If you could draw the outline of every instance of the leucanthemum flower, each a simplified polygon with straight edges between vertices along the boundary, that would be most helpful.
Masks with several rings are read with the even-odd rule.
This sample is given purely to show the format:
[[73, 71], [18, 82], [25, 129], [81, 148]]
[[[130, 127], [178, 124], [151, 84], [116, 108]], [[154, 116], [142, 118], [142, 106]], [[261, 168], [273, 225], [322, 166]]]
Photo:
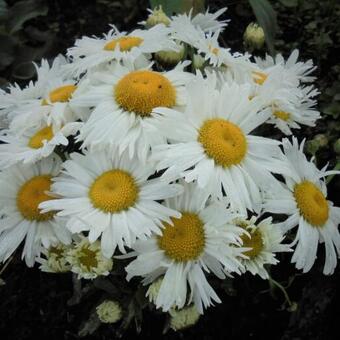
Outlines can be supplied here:
[[[8, 117], [12, 124], [16, 129], [36, 126], [44, 115], [47, 119], [47, 124], [55, 126], [60, 129], [64, 125], [69, 122], [74, 122], [79, 118], [75, 112], [73, 112], [69, 106], [69, 101], [72, 96], [77, 90], [77, 86], [76, 82], [73, 78], [65, 77], [62, 70], [67, 63], [67, 61], [63, 56], [59, 55], [54, 60], [50, 67], [48, 61], [43, 59], [40, 66], [36, 66], [37, 72], [37, 81], [31, 86], [37, 89], [35, 98], [28, 100], [24, 99], [20, 100], [21, 93], [18, 89], [14, 93], [10, 93], [12, 100], [18, 99], [16, 105], [11, 107]], [[21, 91], [26, 91], [26, 88]]]
[[212, 32], [213, 33], [217, 31], [222, 32], [227, 25], [228, 20], [217, 20], [228, 8], [223, 8], [213, 13], [209, 13], [209, 9], [204, 13], [199, 13], [192, 18], [192, 9], [188, 14], [184, 13], [185, 14], [180, 14], [171, 17], [170, 29], [175, 32], [180, 32], [186, 29], [190, 31], [194, 30], [194, 29], [202, 31], [206, 33]]
[[250, 87], [246, 85], [225, 84], [220, 91], [216, 91], [214, 82], [212, 78], [205, 80], [199, 78], [188, 85], [188, 104], [184, 114], [171, 109], [161, 108], [156, 109], [158, 116], [155, 125], [160, 133], [170, 140], [173, 144], [163, 144], [154, 148], [153, 157], [158, 162], [156, 170], [167, 169], [161, 177], [165, 180], [173, 180], [183, 176], [188, 183], [197, 180], [197, 185], [209, 195], [221, 198], [225, 192], [230, 201], [231, 208], [244, 213], [246, 209], [253, 210], [258, 210], [262, 201], [261, 189], [272, 176], [269, 172], [280, 173], [286, 169], [285, 163], [281, 159], [280, 143], [271, 139], [250, 135], [251, 131], [266, 121], [269, 113], [261, 112], [262, 103], [259, 98], [249, 99], [250, 93]]
[[292, 144], [287, 138], [283, 140], [284, 153], [286, 157], [286, 162], [291, 166], [291, 174], [284, 176], [286, 185], [280, 185], [279, 181], [275, 187], [274, 184], [264, 205], [264, 209], [269, 212], [288, 215], [288, 219], [280, 225], [284, 233], [298, 225], [298, 227], [295, 239], [292, 245], [296, 245], [292, 260], [296, 264], [296, 268], [308, 272], [313, 265], [317, 256], [318, 243], [325, 243], [326, 255], [324, 269], [324, 274], [332, 274], [337, 264], [337, 254], [340, 255], [340, 234], [337, 226], [340, 220], [340, 208], [333, 206], [332, 202], [327, 200], [327, 190], [325, 182], [322, 180], [327, 176], [333, 174], [339, 174], [339, 171], [328, 171], [324, 168], [320, 170], [311, 162], [307, 160], [303, 152], [304, 140], [299, 147], [297, 139], [293, 138]]
[[59, 144], [65, 146], [69, 143], [67, 137], [76, 133], [80, 127], [82, 123], [70, 123], [58, 129], [58, 128], [51, 125], [47, 125], [46, 119], [41, 119], [37, 127], [30, 127], [19, 133], [13, 129], [5, 130], [1, 131], [0, 140], [7, 144], [0, 144], [0, 168], [3, 169], [20, 162], [27, 163], [33, 163], [50, 155]]
[[315, 108], [316, 104], [316, 100], [312, 99], [314, 97], [319, 93], [313, 86], [308, 86], [297, 91], [297, 95], [289, 101], [283, 101], [281, 100], [273, 101], [271, 105], [272, 115], [267, 122], [274, 125], [286, 135], [291, 135], [292, 133], [291, 128], [299, 129], [300, 125], [315, 126], [315, 122], [320, 118], [320, 112]]
[[316, 78], [310, 75], [316, 68], [313, 64], [313, 60], [309, 60], [305, 62], [298, 61], [299, 54], [299, 50], [294, 50], [286, 61], [281, 54], [277, 54], [274, 58], [266, 54], [265, 60], [255, 56], [256, 63], [265, 74], [269, 71], [275, 66], [280, 65], [280, 67], [284, 76], [285, 80], [289, 81], [292, 85], [297, 86], [305, 82], [311, 82]]
[[180, 64], [171, 71], [163, 73], [157, 72], [147, 69], [134, 70], [116, 64], [112, 69], [108, 68], [106, 72], [92, 75], [98, 82], [81, 95], [73, 97], [72, 104], [79, 107], [94, 107], [91, 116], [81, 129], [77, 140], [82, 142], [82, 148], [90, 146], [98, 149], [102, 149], [108, 146], [117, 146], [120, 153], [127, 149], [131, 157], [136, 156], [141, 160], [145, 161], [153, 145], [164, 143], [165, 140], [154, 127], [152, 123], [155, 108], [160, 106], [181, 109], [186, 102], [185, 84], [191, 79], [192, 75], [183, 71], [185, 64]]
[[[173, 307], [181, 308], [193, 301], [199, 312], [203, 314], [203, 307], [206, 308], [216, 302], [221, 302], [215, 292], [206, 279], [204, 272], [211, 272], [221, 279], [225, 278], [224, 270], [240, 273], [240, 262], [238, 258], [242, 255], [243, 249], [235, 247], [241, 243], [239, 235], [244, 231], [231, 223], [236, 216], [229, 212], [222, 204], [215, 202], [206, 204], [207, 196], [199, 189], [195, 183], [184, 184], [184, 193], [176, 198], [166, 200], [165, 204], [168, 208], [177, 210], [181, 213], [180, 217], [173, 218], [169, 221], [163, 223], [162, 233], [143, 241], [137, 241], [132, 247], [135, 251], [123, 257], [138, 256], [126, 268], [128, 281], [135, 276], [144, 276], [143, 283], [148, 284], [156, 280], [159, 276], [164, 275], [155, 303], [157, 308], [167, 311]], [[191, 289], [188, 293], [187, 284]]]
[[248, 233], [244, 233], [241, 237], [242, 241], [243, 241], [242, 246], [250, 249], [242, 253], [248, 257], [241, 260], [244, 267], [241, 268], [242, 272], [248, 271], [254, 275], [258, 275], [263, 279], [268, 279], [269, 277], [267, 270], [264, 266], [267, 265], [276, 265], [279, 261], [274, 253], [291, 251], [290, 246], [282, 243], [284, 237], [280, 228], [273, 224], [271, 216], [257, 223], [256, 222], [257, 218], [254, 216], [249, 219], [238, 218], [235, 222], [238, 226], [242, 227]]
[[101, 249], [100, 242], [98, 241], [91, 243], [89, 241], [86, 237], [80, 236], [80, 240], [73, 245], [68, 251], [66, 257], [67, 262], [70, 264], [72, 272], [77, 274], [79, 280], [80, 278], [89, 279], [93, 279], [101, 275], [107, 276], [112, 268], [113, 262], [111, 258], [107, 258], [102, 254]]
[[135, 159], [130, 159], [126, 153], [119, 156], [117, 150], [108, 149], [94, 153], [88, 152], [84, 155], [72, 152], [70, 159], [63, 163], [63, 173], [55, 179], [52, 188], [53, 193], [61, 198], [45, 202], [40, 205], [44, 212], [57, 210], [56, 215], [66, 217], [66, 227], [73, 233], [78, 233], [82, 231], [89, 231], [89, 241], [93, 242], [101, 236], [101, 245], [103, 254], [107, 257], [111, 257], [118, 245], [121, 252], [125, 252], [125, 246], [131, 247], [137, 238], [144, 238], [154, 232], [159, 234], [162, 221], [170, 221], [169, 216], [179, 217], [179, 213], [163, 206], [157, 201], [180, 194], [182, 189], [181, 185], [165, 183], [159, 179], [147, 180], [154, 171], [153, 167], [149, 164], [142, 164]]
[[218, 40], [221, 31], [219, 30], [206, 32], [199, 27], [196, 27], [188, 21], [184, 21], [176, 24], [173, 28], [172, 36], [175, 40], [183, 42], [195, 48], [198, 54], [203, 56], [203, 57], [211, 66], [219, 66], [223, 65], [234, 68], [246, 67], [248, 64], [248, 56], [244, 56], [239, 53], [232, 54], [229, 49], [224, 48], [219, 45]]
[[36, 262], [40, 263], [40, 270], [44, 272], [57, 273], [63, 273], [71, 271], [71, 266], [66, 259], [67, 254], [70, 248], [70, 245], [66, 245], [59, 243], [49, 247], [48, 249], [43, 248], [40, 257], [36, 259]]
[[169, 30], [164, 24], [159, 24], [147, 30], [137, 29], [128, 34], [125, 32], [119, 32], [114, 25], [112, 28], [103, 38], [93, 37], [83, 37], [75, 41], [75, 46], [68, 49], [67, 54], [72, 60], [72, 64], [68, 65], [64, 70], [69, 74], [78, 76], [87, 71], [92, 71], [104, 66], [113, 61], [127, 63], [133, 63], [137, 67], [146, 67], [149, 63], [152, 53], [164, 50], [176, 50], [176, 45], [169, 37]]
[[49, 193], [52, 180], [60, 172], [61, 161], [55, 157], [49, 157], [33, 165], [14, 165], [0, 173], [0, 215], [4, 217], [0, 221], [0, 261], [5, 261], [19, 246], [25, 238], [25, 243], [22, 254], [28, 266], [33, 266], [36, 257], [40, 254], [41, 246], [48, 248], [52, 245], [60, 242], [67, 244], [71, 242], [70, 234], [60, 223], [55, 217], [55, 212], [51, 211], [47, 213], [43, 213], [39, 208], [40, 203], [52, 199]]

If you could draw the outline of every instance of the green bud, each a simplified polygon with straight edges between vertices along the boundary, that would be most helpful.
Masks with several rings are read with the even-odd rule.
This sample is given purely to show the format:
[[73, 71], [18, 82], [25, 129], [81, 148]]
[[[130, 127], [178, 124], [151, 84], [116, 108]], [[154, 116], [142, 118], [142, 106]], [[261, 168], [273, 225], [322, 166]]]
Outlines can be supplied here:
[[194, 54], [193, 57], [192, 61], [194, 69], [201, 69], [199, 70], [203, 69], [204, 65], [205, 65], [205, 61], [203, 57], [197, 54]]
[[169, 17], [163, 12], [161, 4], [158, 8], [156, 6], [155, 9], [150, 14], [147, 19], [145, 25], [148, 28], [152, 27], [158, 24], [163, 24], [166, 26], [168, 26], [169, 25], [171, 21]]
[[184, 58], [185, 54], [185, 47], [181, 44], [177, 44], [178, 50], [179, 51], [160, 51], [156, 53], [155, 54], [155, 58], [158, 62], [164, 66], [174, 66], [178, 63]]
[[250, 23], [247, 27], [246, 29], [243, 37], [245, 45], [251, 49], [260, 49], [263, 47], [265, 40], [265, 35], [263, 29], [258, 24], [254, 23]]

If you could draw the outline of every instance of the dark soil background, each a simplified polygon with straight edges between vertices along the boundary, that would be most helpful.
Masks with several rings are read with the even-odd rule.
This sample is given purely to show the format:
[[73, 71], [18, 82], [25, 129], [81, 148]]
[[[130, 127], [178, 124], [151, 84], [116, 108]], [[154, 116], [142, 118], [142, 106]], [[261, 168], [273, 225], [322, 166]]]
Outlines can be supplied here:
[[[296, 340], [300, 339], [317, 340], [339, 339], [340, 307], [340, 297], [338, 288], [340, 284], [340, 265], [333, 276], [327, 277], [322, 274], [324, 255], [321, 245], [318, 261], [307, 275], [298, 273], [290, 263], [290, 256], [283, 256], [279, 265], [272, 269], [272, 277], [287, 288], [290, 299], [296, 303], [296, 311], [290, 310], [281, 291], [270, 287], [267, 281], [246, 275], [221, 285], [216, 282], [217, 291], [223, 303], [209, 309], [194, 327], [177, 333], [171, 330], [162, 336], [166, 315], [144, 309], [141, 330], [138, 335], [133, 321], [124, 335], [118, 327], [102, 325], [94, 334], [84, 339], [148, 339], [152, 337], [168, 339], [268, 339]], [[336, 1], [272, 1], [278, 14], [279, 31], [277, 35], [276, 48], [286, 56], [295, 47], [300, 48], [302, 59], [313, 58], [317, 66], [318, 86], [323, 93], [320, 97], [320, 108], [325, 116], [314, 128], [303, 128], [297, 135], [312, 141], [317, 134], [325, 137], [327, 142], [316, 149], [311, 148], [309, 154], [314, 154], [320, 167], [328, 162], [333, 168], [339, 158], [332, 145], [339, 137], [339, 83], [340, 67], [337, 63], [340, 51], [339, 36], [339, 20], [340, 10]], [[28, 269], [20, 260], [20, 251], [0, 276], [7, 283], [0, 287], [0, 340], [49, 339], [79, 339], [78, 330], [83, 321], [89, 318], [96, 296], [95, 292], [87, 301], [71, 306], [67, 303], [73, 294], [72, 274], [53, 274], [41, 273], [38, 268]], [[38, 17], [25, 23], [23, 34], [27, 36], [33, 29], [47, 34], [48, 46], [44, 51], [44, 57], [51, 58], [73, 44], [75, 39], [84, 35], [100, 35], [108, 30], [108, 23], [114, 23], [120, 30], [129, 30], [146, 17], [148, 2], [143, 0], [114, 1], [110, 0], [51, 0], [43, 2], [48, 6], [47, 15]], [[227, 5], [229, 8], [226, 15], [231, 21], [223, 36], [223, 40], [234, 50], [243, 51], [242, 35], [248, 23], [255, 20], [248, 1], [209, 1], [208, 5], [213, 11]], [[339, 191], [339, 179], [333, 179], [329, 186], [329, 198], [339, 207], [340, 203]], [[12, 73], [13, 68], [9, 66], [2, 70], [1, 78], [13, 81]], [[40, 45], [34, 38], [25, 42], [30, 46]], [[16, 1], [7, 1], [10, 6]]]

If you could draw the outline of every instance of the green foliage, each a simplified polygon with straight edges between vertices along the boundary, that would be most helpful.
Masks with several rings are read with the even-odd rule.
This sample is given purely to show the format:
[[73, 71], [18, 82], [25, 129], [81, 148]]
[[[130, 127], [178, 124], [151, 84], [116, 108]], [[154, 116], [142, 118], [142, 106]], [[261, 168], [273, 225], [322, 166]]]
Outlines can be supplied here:
[[0, 0], [0, 43], [1, 47], [0, 58], [0, 69], [5, 75], [7, 79], [1, 78], [0, 86], [8, 81], [17, 80], [28, 80], [35, 76], [35, 69], [31, 62], [39, 60], [46, 54], [52, 43], [52, 36], [45, 32], [27, 25], [29, 20], [48, 14], [48, 5], [42, 0], [30, 0], [17, 2], [12, 7], [8, 7], [4, 0]]
[[179, 13], [189, 12], [192, 7], [193, 9], [193, 14], [196, 14], [200, 12], [204, 11], [204, 0], [150, 0], [151, 7], [152, 9], [158, 6], [162, 6], [163, 11], [169, 16]]

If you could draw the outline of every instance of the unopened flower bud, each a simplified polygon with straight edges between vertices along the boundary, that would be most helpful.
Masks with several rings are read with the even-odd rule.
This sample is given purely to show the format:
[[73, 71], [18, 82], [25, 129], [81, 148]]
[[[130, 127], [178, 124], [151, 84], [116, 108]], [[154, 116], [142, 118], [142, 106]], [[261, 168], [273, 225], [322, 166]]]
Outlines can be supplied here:
[[197, 54], [194, 54], [193, 57], [192, 61], [193, 65], [193, 66], [195, 69], [199, 69], [199, 70], [203, 68], [205, 63], [205, 61], [203, 57]]
[[170, 18], [163, 12], [162, 7], [162, 6], [157, 7], [151, 12], [146, 21], [145, 24], [146, 27], [149, 28], [161, 23], [167, 26], [170, 24]]
[[195, 306], [196, 305], [191, 305], [193, 306], [184, 307], [183, 309], [179, 310], [173, 308], [169, 311], [170, 317], [171, 315], [170, 323], [170, 327], [176, 331], [178, 330], [182, 330], [192, 326], [196, 324], [199, 319], [200, 315]]
[[262, 27], [255, 23], [250, 23], [247, 27], [244, 34], [244, 39], [245, 45], [251, 49], [260, 49], [263, 47], [265, 40], [265, 36]]
[[120, 306], [117, 302], [108, 300], [106, 300], [96, 307], [96, 311], [99, 318], [101, 322], [106, 323], [114, 323], [120, 320], [122, 316], [122, 310]]
[[185, 54], [185, 47], [181, 44], [177, 44], [178, 48], [178, 51], [160, 51], [156, 53], [155, 52], [155, 57], [158, 62], [164, 66], [174, 66], [178, 63], [184, 58]]

